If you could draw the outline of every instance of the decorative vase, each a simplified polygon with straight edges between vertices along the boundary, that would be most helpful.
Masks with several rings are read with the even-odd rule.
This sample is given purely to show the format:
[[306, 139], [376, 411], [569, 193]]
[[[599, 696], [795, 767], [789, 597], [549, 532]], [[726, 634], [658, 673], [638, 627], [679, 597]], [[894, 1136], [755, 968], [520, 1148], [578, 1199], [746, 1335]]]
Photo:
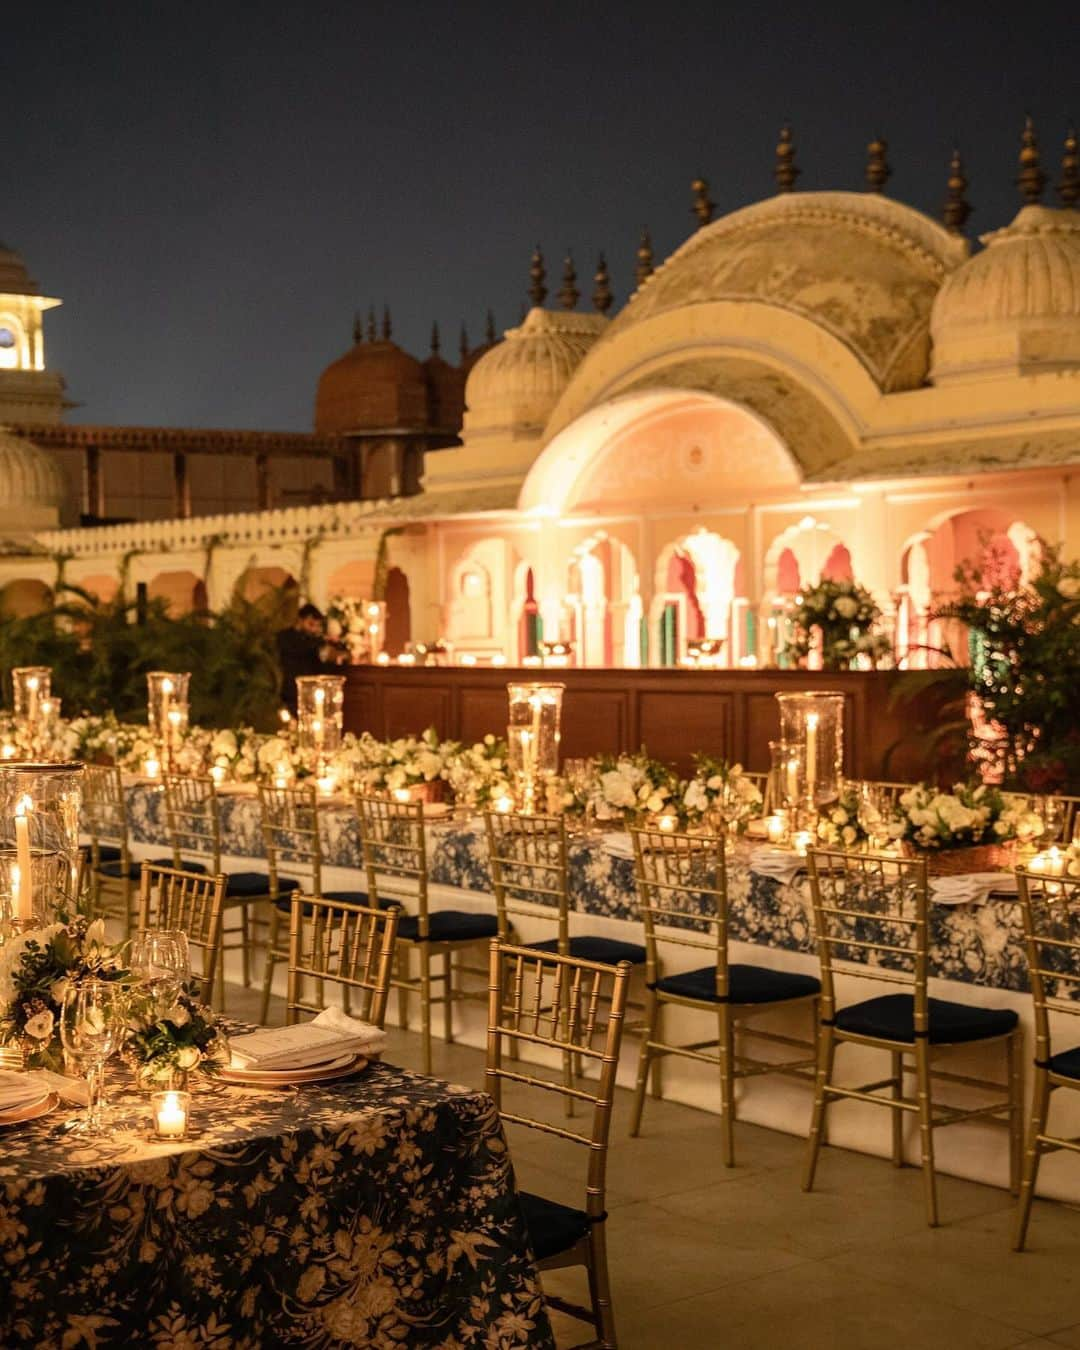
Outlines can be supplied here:
[[173, 1065], [152, 1060], [133, 1065], [134, 1082], [138, 1090], [149, 1093], [163, 1091], [189, 1091], [189, 1071], [180, 1069]]

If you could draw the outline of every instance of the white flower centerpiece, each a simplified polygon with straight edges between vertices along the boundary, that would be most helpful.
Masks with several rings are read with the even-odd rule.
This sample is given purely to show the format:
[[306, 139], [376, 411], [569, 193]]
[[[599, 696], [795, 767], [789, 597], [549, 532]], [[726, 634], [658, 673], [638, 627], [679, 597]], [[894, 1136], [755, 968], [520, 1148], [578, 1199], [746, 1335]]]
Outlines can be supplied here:
[[805, 588], [797, 598], [793, 617], [796, 631], [792, 645], [797, 655], [805, 658], [811, 650], [813, 629], [820, 629], [822, 665], [825, 670], [846, 670], [861, 656], [872, 666], [892, 649], [887, 635], [873, 631], [882, 618], [881, 611], [868, 589], [851, 580], [822, 579], [816, 586]]
[[689, 822], [722, 825], [729, 833], [744, 833], [750, 820], [763, 812], [763, 797], [756, 784], [746, 776], [741, 765], [698, 753], [694, 758], [695, 775], [684, 785], [681, 798], [682, 813]]
[[1042, 821], [1027, 809], [1026, 800], [983, 783], [960, 783], [948, 794], [928, 785], [918, 785], [900, 795], [896, 817], [889, 824], [889, 833], [936, 860], [932, 862], [932, 870], [938, 873], [986, 870], [1011, 867], [1015, 860], [1015, 842], [1035, 839], [1042, 830]]
[[597, 758], [595, 778], [575, 792], [576, 803], [600, 823], [621, 824], [627, 826], [643, 822], [646, 817], [670, 811], [677, 815], [680, 786], [672, 768], [650, 757], [644, 749], [636, 754], [607, 755]]

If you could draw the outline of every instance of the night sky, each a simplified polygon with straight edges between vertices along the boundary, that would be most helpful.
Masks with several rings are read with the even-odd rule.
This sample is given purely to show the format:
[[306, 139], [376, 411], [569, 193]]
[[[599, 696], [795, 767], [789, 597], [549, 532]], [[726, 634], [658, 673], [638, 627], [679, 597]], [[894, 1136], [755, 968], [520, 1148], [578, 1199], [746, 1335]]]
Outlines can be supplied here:
[[38, 3], [3, 5], [3, 129], [0, 135], [0, 240], [20, 251], [45, 292], [66, 302], [46, 318], [49, 365], [65, 374], [77, 421], [308, 430], [318, 372], [350, 345], [353, 309], [391, 303], [397, 341], [423, 356], [436, 318], [452, 360], [462, 319], [478, 342], [488, 305], [502, 328], [519, 321], [532, 245], [543, 243], [554, 293], [563, 251], [572, 246], [586, 296], [598, 249], [606, 250], [619, 304], [632, 284], [633, 255], [642, 224], [651, 226], [659, 261], [691, 232], [689, 180], [702, 172], [721, 212], [770, 194], [775, 133], [786, 118], [794, 125], [803, 189], [861, 187], [866, 142], [878, 131], [889, 140], [893, 196], [938, 214], [952, 142], [959, 139], [971, 183], [974, 234], [1007, 224], [1019, 204], [1013, 182], [1023, 113], [1035, 116], [1046, 169], [1055, 182], [1067, 119], [1079, 116], [1075, 7], [994, 3], [793, 4], [439, 3], [164, 3]]

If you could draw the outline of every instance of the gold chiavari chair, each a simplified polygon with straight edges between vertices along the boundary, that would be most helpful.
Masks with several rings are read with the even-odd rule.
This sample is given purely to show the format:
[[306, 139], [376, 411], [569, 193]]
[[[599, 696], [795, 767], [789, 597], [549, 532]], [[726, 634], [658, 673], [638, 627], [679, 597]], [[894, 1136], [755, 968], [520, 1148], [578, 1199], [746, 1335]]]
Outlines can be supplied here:
[[[821, 849], [809, 852], [808, 863], [822, 980], [818, 1065], [803, 1189], [812, 1190], [828, 1107], [833, 1100], [850, 1099], [882, 1105], [893, 1112], [893, 1165], [904, 1166], [903, 1115], [914, 1115], [918, 1123], [927, 1220], [931, 1227], [939, 1223], [932, 1134], [936, 1128], [972, 1119], [1004, 1120], [1009, 1132], [1010, 1184], [1016, 1191], [1021, 1131], [1022, 1089], [1020, 1067], [1021, 1034], [1016, 1012], [932, 998], [928, 996], [929, 950], [927, 865], [925, 861]], [[882, 1049], [891, 1055], [890, 1077], [858, 1087], [843, 1087], [834, 1082], [835, 1052], [841, 1042]], [[942, 1050], [978, 1043], [1004, 1047], [1005, 1080], [991, 1080], [935, 1069], [932, 1062]], [[903, 989], [843, 1007], [836, 1006], [835, 974], [851, 974]], [[977, 1107], [936, 1106], [932, 1092], [934, 1081], [957, 1083], [1001, 1098]], [[915, 1074], [915, 1095], [905, 1094], [905, 1075]]]
[[223, 1004], [223, 973], [221, 966], [223, 904], [227, 879], [223, 873], [212, 875], [148, 864], [143, 867], [140, 883], [139, 931], [158, 928], [185, 932], [190, 949], [196, 949], [200, 957], [203, 1002], [209, 1003], [215, 994], [218, 1008]]
[[[368, 882], [369, 904], [386, 904], [379, 892], [404, 890], [416, 906], [416, 913], [403, 913], [398, 926], [398, 970], [392, 985], [399, 991], [400, 1025], [407, 1025], [409, 993], [419, 992], [421, 1005], [424, 1071], [432, 1072], [432, 1007], [442, 1004], [444, 1040], [453, 1041], [453, 1003], [482, 996], [463, 990], [454, 978], [456, 956], [459, 975], [467, 972], [461, 964], [462, 954], [497, 935], [496, 916], [449, 909], [432, 910], [429, 905], [427, 854], [422, 802], [399, 802], [363, 794], [357, 800], [361, 839]], [[409, 952], [416, 951], [420, 973], [414, 978], [409, 972]], [[442, 993], [436, 997], [432, 992], [432, 982], [441, 983]], [[441, 958], [441, 972], [432, 971], [436, 958]]]
[[743, 770], [743, 777], [753, 784], [761, 794], [762, 800], [762, 815], [769, 815], [774, 807], [771, 800], [771, 774], [767, 771], [757, 771]]
[[[646, 942], [646, 1025], [639, 1059], [630, 1134], [639, 1134], [650, 1066], [669, 1054], [716, 1066], [720, 1073], [722, 1149], [725, 1166], [734, 1166], [735, 1081], [742, 1078], [775, 1072], [809, 1079], [814, 1060], [814, 1043], [749, 1025], [750, 1019], [780, 1008], [807, 1003], [815, 1026], [820, 982], [812, 975], [729, 961], [729, 920], [724, 838], [717, 835], [691, 835], [650, 830], [633, 830], [635, 874]], [[705, 1012], [718, 1019], [718, 1038], [679, 1044], [660, 1035], [661, 1013], [672, 1006]], [[735, 1033], [802, 1051], [797, 1058], [774, 1061], [736, 1054]], [[709, 964], [685, 971], [671, 971], [665, 953], [679, 948], [710, 957]]]
[[[529, 1192], [519, 1193], [539, 1271], [584, 1265], [588, 1276], [590, 1303], [588, 1308], [548, 1295], [549, 1305], [594, 1327], [598, 1345], [613, 1350], [617, 1345], [606, 1253], [606, 1165], [615, 1083], [630, 975], [627, 962], [614, 967], [495, 941], [490, 946], [489, 1019], [486, 1085], [504, 1121], [577, 1143], [589, 1150], [585, 1206], [579, 1210]], [[501, 1107], [503, 1082], [524, 1094], [557, 1094], [592, 1111], [591, 1129], [580, 1132]], [[597, 1066], [597, 1078], [582, 1079], [577, 1086], [525, 1073], [519, 1062], [522, 1051], [585, 1059]], [[516, 1067], [504, 1067], [504, 1054]]]
[[120, 769], [114, 766], [86, 765], [83, 772], [80, 822], [82, 829], [89, 838], [89, 864], [91, 905], [94, 912], [108, 918], [117, 919], [123, 924], [125, 935], [130, 934], [136, 915], [138, 885], [142, 864], [131, 857], [126, 797]]
[[[216, 785], [211, 777], [166, 774], [163, 779], [167, 826], [173, 851], [173, 866], [179, 870], [221, 872], [221, 805]], [[283, 893], [297, 888], [298, 883], [276, 878], [265, 872], [228, 872], [223, 907], [225, 912], [237, 911], [239, 919], [239, 928], [223, 931], [222, 956], [235, 949], [240, 952], [244, 987], [251, 986], [252, 912], [256, 905], [276, 900]], [[208, 863], [191, 859], [192, 853], [209, 859]]]
[[[286, 1021], [291, 1024], [297, 1021], [302, 1012], [318, 1013], [325, 1005], [323, 986], [328, 983], [340, 985], [352, 1012], [373, 1025], [383, 1027], [392, 972], [395, 944], [401, 909], [395, 905], [383, 910], [319, 897], [294, 895], [291, 902], [289, 967]], [[314, 980], [320, 995], [314, 1003], [303, 998], [303, 982], [306, 976]]]
[[1050, 794], [1043, 796], [1036, 796], [1034, 800], [1036, 809], [1050, 827], [1043, 839], [1044, 844], [1058, 842], [1071, 843], [1079, 827], [1078, 810], [1080, 803], [1080, 797], [1066, 794]]
[[323, 854], [319, 815], [319, 798], [314, 783], [282, 788], [259, 784], [258, 791], [261, 828], [271, 887], [278, 896], [271, 909], [262, 995], [261, 1020], [265, 1025], [268, 1017], [275, 965], [289, 960], [289, 949], [282, 931], [291, 914], [291, 892], [298, 888], [311, 896], [361, 905], [368, 903], [367, 890], [344, 890], [324, 891], [322, 880]]
[[1047, 1132], [1051, 1094], [1062, 1087], [1080, 1090], [1080, 1045], [1054, 1052], [1051, 1040], [1050, 1013], [1080, 1018], [1080, 880], [1050, 877], [1017, 868], [1018, 888], [1025, 932], [1035, 1024], [1034, 1089], [1024, 1154], [1014, 1245], [1017, 1252], [1024, 1248], [1040, 1161], [1043, 1154], [1064, 1149], [1080, 1154], [1080, 1138], [1067, 1138]]

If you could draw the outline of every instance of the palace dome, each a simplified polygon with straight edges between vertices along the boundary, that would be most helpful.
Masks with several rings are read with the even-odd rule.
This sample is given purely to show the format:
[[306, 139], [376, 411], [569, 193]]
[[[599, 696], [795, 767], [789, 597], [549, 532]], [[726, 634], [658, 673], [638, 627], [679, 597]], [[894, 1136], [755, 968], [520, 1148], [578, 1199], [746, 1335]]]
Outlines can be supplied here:
[[30, 278], [21, 255], [0, 242], [0, 293], [34, 295], [39, 294], [39, 286]]
[[481, 357], [469, 373], [465, 390], [465, 433], [510, 429], [526, 433], [540, 431], [583, 358], [609, 324], [603, 315], [564, 310], [550, 311], [534, 306], [519, 327], [508, 329], [504, 338]]
[[755, 302], [796, 313], [831, 333], [861, 361], [882, 391], [907, 390], [925, 383], [929, 364], [931, 307], [942, 282], [968, 255], [968, 243], [922, 213], [875, 193], [810, 192], [784, 194], [736, 211], [699, 229], [645, 281], [609, 328], [604, 341], [613, 342], [622, 331], [666, 312], [723, 301]]
[[932, 377], [936, 383], [976, 378], [997, 371], [1020, 375], [1080, 365], [1080, 212], [1027, 204], [1008, 227], [981, 237], [986, 247], [950, 276], [935, 300], [932, 317], [933, 355]]
[[317, 389], [315, 409], [315, 431], [321, 435], [362, 431], [421, 430], [427, 425], [427, 388], [422, 364], [388, 339], [372, 341], [357, 341], [351, 349], [322, 372]]
[[0, 502], [6, 515], [24, 508], [60, 508], [65, 495], [65, 484], [61, 468], [51, 454], [24, 438], [14, 435], [0, 427]]

